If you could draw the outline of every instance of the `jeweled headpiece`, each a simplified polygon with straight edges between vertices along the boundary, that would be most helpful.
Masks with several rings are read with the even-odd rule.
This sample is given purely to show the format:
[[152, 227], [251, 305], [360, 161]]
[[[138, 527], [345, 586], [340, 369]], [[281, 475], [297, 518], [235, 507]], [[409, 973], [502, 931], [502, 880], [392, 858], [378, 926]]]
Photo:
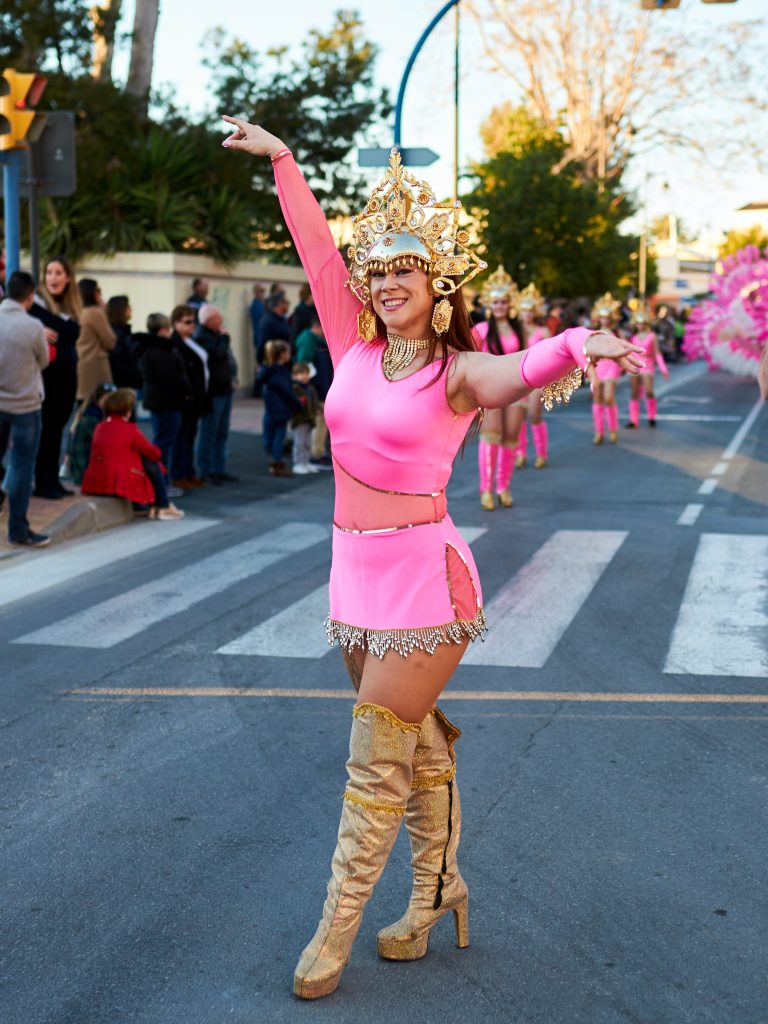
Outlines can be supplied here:
[[510, 308], [510, 315], [516, 315], [519, 302], [519, 291], [513, 279], [500, 263], [496, 270], [485, 280], [481, 294], [481, 300], [485, 306], [496, 300], [505, 300], [509, 302]]
[[405, 266], [419, 267], [429, 274], [430, 288], [435, 295], [446, 297], [488, 266], [468, 249], [469, 233], [459, 226], [460, 202], [438, 202], [431, 186], [418, 180], [403, 167], [399, 151], [393, 147], [385, 176], [372, 191], [366, 207], [353, 221], [353, 243], [348, 250], [350, 272], [349, 285], [366, 308], [360, 316], [371, 318], [369, 280], [372, 270], [387, 272]]
[[593, 306], [591, 313], [593, 320], [598, 320], [601, 318], [617, 319], [620, 307], [620, 303], [612, 297], [611, 293], [608, 292], [598, 299]]
[[546, 311], [546, 306], [543, 297], [533, 282], [531, 282], [521, 291], [518, 306], [519, 311], [527, 310], [531, 310], [535, 316], [543, 316]]

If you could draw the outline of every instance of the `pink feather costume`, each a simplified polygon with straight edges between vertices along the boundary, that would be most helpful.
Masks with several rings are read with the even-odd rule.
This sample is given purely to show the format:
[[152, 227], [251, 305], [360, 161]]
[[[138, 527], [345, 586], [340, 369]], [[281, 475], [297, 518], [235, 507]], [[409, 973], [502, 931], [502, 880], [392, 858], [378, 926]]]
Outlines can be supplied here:
[[293, 159], [286, 154], [274, 166], [280, 204], [309, 281], [334, 364], [335, 377], [324, 408], [332, 443], [336, 489], [327, 632], [330, 644], [336, 641], [347, 651], [366, 647], [381, 659], [389, 649], [406, 656], [415, 649], [433, 654], [438, 644], [478, 638], [486, 628], [478, 573], [470, 550], [447, 514], [446, 490], [454, 458], [476, 413], [454, 413], [445, 395], [447, 376], [428, 387], [438, 364], [423, 367], [402, 380], [388, 381], [381, 366], [386, 341], [363, 342], [357, 331], [358, 300], [345, 285], [349, 275], [319, 207]]

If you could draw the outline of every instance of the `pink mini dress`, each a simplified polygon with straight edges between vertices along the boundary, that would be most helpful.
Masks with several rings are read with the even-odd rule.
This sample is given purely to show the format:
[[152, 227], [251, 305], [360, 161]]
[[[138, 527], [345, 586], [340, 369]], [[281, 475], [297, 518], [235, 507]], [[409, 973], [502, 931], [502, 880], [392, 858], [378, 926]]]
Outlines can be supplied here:
[[[478, 350], [485, 352], [490, 352], [488, 345], [489, 320], [485, 320], [473, 326], [472, 331]], [[521, 347], [520, 339], [513, 329], [509, 327], [509, 332], [500, 335], [500, 342], [504, 354], [511, 354], [515, 352], [520, 351]]]
[[631, 344], [641, 347], [644, 351], [640, 358], [643, 360], [643, 367], [640, 371], [641, 375], [654, 375], [656, 368], [655, 350], [656, 338], [654, 332], [650, 331], [643, 334], [636, 334], [631, 339]]
[[443, 377], [432, 383], [440, 361], [390, 382], [382, 370], [385, 341], [364, 342], [357, 333], [359, 302], [346, 286], [348, 272], [321, 211], [293, 159], [288, 154], [275, 163], [275, 176], [282, 210], [308, 278], [334, 365], [334, 379], [323, 409], [331, 438], [336, 489], [327, 629], [329, 643], [338, 642], [344, 650], [367, 649], [381, 659], [391, 649], [406, 657], [415, 649], [433, 654], [439, 644], [479, 638], [486, 629], [479, 578], [471, 551], [449, 517], [445, 493], [456, 454], [476, 413], [457, 414], [449, 405], [445, 388], [453, 356]]

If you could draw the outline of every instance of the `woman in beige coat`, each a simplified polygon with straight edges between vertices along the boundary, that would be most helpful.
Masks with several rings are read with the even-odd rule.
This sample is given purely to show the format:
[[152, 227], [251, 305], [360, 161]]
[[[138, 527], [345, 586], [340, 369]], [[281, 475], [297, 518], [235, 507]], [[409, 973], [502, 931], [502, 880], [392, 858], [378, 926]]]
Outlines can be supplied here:
[[80, 319], [80, 332], [77, 342], [78, 365], [77, 370], [77, 401], [85, 401], [98, 385], [113, 382], [109, 359], [109, 354], [116, 345], [117, 338], [108, 321], [100, 288], [94, 279], [81, 279], [78, 283], [83, 307]]

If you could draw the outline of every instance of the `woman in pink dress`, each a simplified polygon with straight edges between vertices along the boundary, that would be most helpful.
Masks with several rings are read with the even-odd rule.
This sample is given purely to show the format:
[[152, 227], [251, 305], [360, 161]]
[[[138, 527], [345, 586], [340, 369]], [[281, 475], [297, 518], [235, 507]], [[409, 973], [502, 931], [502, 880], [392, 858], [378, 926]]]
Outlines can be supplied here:
[[654, 378], [657, 365], [664, 378], [669, 378], [669, 373], [655, 333], [650, 327], [648, 314], [642, 309], [638, 309], [633, 317], [635, 331], [630, 342], [643, 350], [643, 367], [638, 377], [633, 377], [630, 383], [631, 391], [629, 403], [629, 419], [626, 426], [632, 430], [640, 426], [640, 404], [641, 392], [644, 391], [649, 427], [656, 427], [657, 404], [654, 388]]
[[[525, 410], [520, 402], [501, 408], [484, 410], [478, 448], [480, 503], [483, 510], [494, 510], [494, 486], [500, 507], [512, 507], [514, 503], [510, 489], [520, 428]], [[480, 351], [499, 356], [521, 351], [522, 328], [517, 317], [518, 290], [509, 274], [500, 266], [486, 281], [481, 296], [483, 303], [489, 311], [488, 319], [471, 328], [476, 345]]]
[[[531, 429], [536, 455], [534, 465], [537, 469], [544, 468], [548, 462], [548, 429], [545, 421], [541, 389], [536, 389], [528, 398], [519, 436], [518, 455], [516, 464], [519, 469], [527, 464], [527, 420], [531, 425]], [[524, 348], [529, 348], [550, 336], [548, 329], [543, 325], [546, 311], [543, 297], [532, 281], [521, 292], [518, 306], [524, 341]]]
[[498, 357], [475, 351], [460, 286], [485, 266], [468, 248], [469, 234], [459, 226], [459, 204], [439, 203], [430, 187], [405, 171], [395, 150], [386, 175], [355, 222], [349, 270], [336, 248], [321, 211], [284, 142], [259, 127], [227, 116], [234, 129], [223, 145], [272, 159], [282, 210], [307, 274], [336, 371], [325, 409], [331, 437], [336, 486], [328, 636], [341, 645], [358, 695], [353, 712], [346, 786], [326, 902], [317, 931], [301, 956], [294, 975], [294, 993], [301, 998], [318, 998], [335, 990], [348, 960], [364, 909], [405, 818], [412, 842], [414, 887], [405, 916], [378, 935], [379, 955], [396, 960], [414, 960], [426, 954], [430, 928], [448, 911], [454, 912], [458, 946], [468, 946], [468, 897], [456, 861], [461, 819], [453, 748], [459, 732], [434, 705], [470, 643], [485, 630], [480, 584], [471, 552], [447, 514], [445, 493], [454, 457], [480, 408], [502, 408], [543, 387], [546, 401], [567, 400], [590, 362], [612, 358], [632, 373], [636, 350], [626, 341], [581, 329], [569, 330], [524, 352]]
[[[614, 444], [618, 439], [618, 407], [616, 401], [616, 384], [621, 375], [621, 366], [613, 360], [603, 360], [597, 367], [592, 383], [592, 408], [594, 428], [593, 444], [598, 445], [603, 444], [606, 418], [608, 423], [609, 439]], [[613, 333], [618, 318], [619, 304], [610, 293], [605, 293], [593, 306], [591, 317], [592, 323], [596, 323], [600, 332]]]

